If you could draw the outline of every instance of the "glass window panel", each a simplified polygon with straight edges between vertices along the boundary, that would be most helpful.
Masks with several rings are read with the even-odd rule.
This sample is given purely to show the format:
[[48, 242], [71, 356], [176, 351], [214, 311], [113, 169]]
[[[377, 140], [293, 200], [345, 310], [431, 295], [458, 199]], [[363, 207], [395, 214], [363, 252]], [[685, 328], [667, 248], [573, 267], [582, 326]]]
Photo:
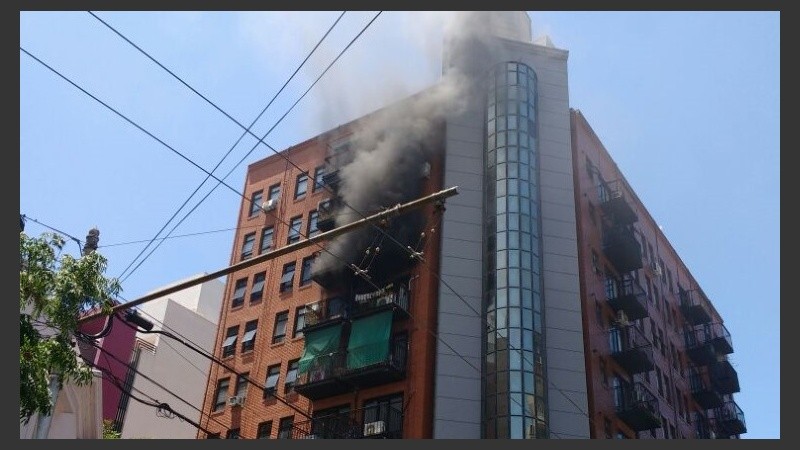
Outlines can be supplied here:
[[[496, 123], [495, 120], [489, 120], [488, 123], [488, 134], [494, 134], [496, 130], [495, 125], [496, 127]], [[491, 108], [494, 109], [494, 106], [489, 107]]]
[[500, 288], [506, 288], [507, 286], [507, 269], [499, 269], [501, 270], [497, 270], [497, 287]]
[[521, 285], [520, 280], [520, 273], [519, 269], [508, 269], [509, 271], [509, 286], [519, 287]]
[[[518, 116], [516, 115], [509, 115], [507, 119], [507, 127], [509, 131], [518, 129]], [[515, 134], [513, 133], [508, 133], [511, 134]]]
[[508, 150], [508, 161], [511, 162], [518, 162], [519, 158], [519, 151], [518, 147], [509, 147]]
[[507, 191], [509, 195], [519, 195], [519, 180], [509, 180], [508, 187], [508, 191]]
[[[533, 311], [530, 309], [522, 309], [522, 327], [529, 330], [533, 328], [532, 320], [533, 316]], [[531, 347], [526, 347], [527, 349], [531, 349]], [[528, 334], [530, 333], [525, 333]]]
[[[513, 392], [522, 392], [522, 372], [510, 372], [510, 390]], [[522, 402], [520, 398], [519, 401], [516, 402], [512, 400], [511, 410], [513, 414], [522, 414], [521, 408]], [[515, 410], [520, 412], [514, 412]]]
[[[497, 180], [496, 183], [496, 196], [500, 197], [506, 195], [506, 181], [504, 180]], [[498, 152], [498, 156], [499, 158], [499, 154]]]
[[526, 182], [524, 183], [519, 183], [520, 187], [520, 195], [527, 198], [530, 198], [531, 194], [530, 185], [530, 183]]
[[519, 212], [519, 198], [515, 196], [510, 197], [508, 196], [504, 198], [506, 198], [508, 203], [508, 211], [514, 213]]
[[487, 116], [490, 120], [494, 118], [495, 116], [495, 106], [496, 105], [492, 104], [488, 107], [487, 114]]
[[[509, 215], [508, 213], [508, 229], [513, 230], [519, 230], [519, 222], [520, 218], [519, 214], [510, 213]], [[509, 180], [509, 185], [511, 185], [511, 183], [515, 183], [515, 180]]]
[[497, 250], [503, 250], [507, 248], [507, 244], [506, 239], [507, 233], [503, 231], [504, 232], [498, 232], [496, 236], [497, 236], [496, 242], [497, 248]]
[[488, 137], [488, 142], [487, 144], [490, 149], [492, 149], [496, 148], [496, 135], [493, 134]]
[[508, 251], [509, 265], [509, 267], [520, 267], [520, 254], [519, 250], [515, 250], [513, 249]]
[[[496, 326], [496, 315], [494, 310], [488, 310], [486, 316], [487, 326], [489, 330], [494, 330]], [[487, 333], [487, 341], [492, 344], [494, 344], [494, 333]]]
[[522, 348], [521, 335], [522, 330], [515, 328], [511, 328], [509, 331], [509, 350], [513, 351], [515, 349], [520, 352]]
[[507, 251], [499, 251], [497, 252], [496, 253], [496, 268], [501, 269], [505, 268], [508, 266], [506, 265], [507, 259]]
[[522, 289], [521, 294], [521, 303], [524, 308], [529, 308], [529, 309], [533, 307], [532, 304], [533, 303], [532, 298], [532, 293], [530, 290], [526, 289]]
[[503, 214], [507, 211], [506, 209], [506, 205], [508, 197], [504, 197], [496, 198], [496, 213], [499, 214]]
[[508, 294], [506, 289], [500, 289], [496, 291], [497, 293], [497, 298], [496, 302], [498, 308], [504, 308], [504, 307], [508, 306], [508, 299], [507, 301]]
[[541, 330], [542, 328], [541, 313], [539, 312], [534, 312], [534, 328], [538, 330]]
[[520, 223], [521, 221], [521, 229], [523, 232], [530, 233], [531, 231], [531, 217], [526, 215], [527, 216], [520, 216], [521, 218]]
[[529, 371], [533, 371], [534, 369], [534, 363], [533, 352], [529, 351], [524, 351], [523, 354], [523, 362], [524, 370]]
[[497, 164], [496, 169], [496, 179], [499, 180], [507, 178], [507, 164], [503, 163], [499, 164]]
[[497, 147], [502, 147], [506, 146], [506, 133], [502, 131], [501, 131], [497, 133]]
[[497, 232], [503, 231], [507, 229], [506, 220], [506, 214], [501, 214], [497, 216], [496, 217], [496, 228]]
[[496, 328], [503, 328], [507, 327], [508, 309], [503, 307], [498, 307], [496, 310]]
[[518, 104], [519, 103], [511, 101], [513, 102], [508, 102], [507, 105], [506, 111], [509, 115], [513, 114], [517, 114], [517, 108]]
[[501, 148], [497, 150], [497, 161], [498, 163], [507, 162], [507, 149], [505, 148]]
[[[508, 370], [508, 350], [499, 350], [496, 352], [497, 364], [497, 371], [504, 371]], [[504, 344], [508, 341], [505, 337], [501, 338], [498, 332], [498, 336], [497, 343], [499, 349], [500, 347], [501, 339]], [[498, 391], [501, 383], [500, 375], [498, 377]], [[505, 374], [503, 374], [503, 378], [505, 378]]]
[[532, 277], [530, 272], [524, 271], [523, 271], [521, 275], [521, 287], [523, 288], [532, 289]]
[[533, 292], [533, 305], [534, 311], [541, 311], [541, 298], [539, 293], [537, 292]]
[[[511, 162], [507, 164], [507, 176], [510, 178], [518, 178], [519, 176], [519, 167], [518, 163], [515, 163]], [[517, 149], [512, 149], [515, 150]]]
[[522, 370], [522, 354], [518, 351], [509, 351], [509, 368], [512, 370]]
[[520, 308], [508, 308], [509, 327], [520, 327], [521, 323], [520, 322], [521, 317], [520, 316]]
[[520, 292], [519, 288], [510, 288], [508, 294], [508, 302], [510, 306], [520, 306]]
[[490, 150], [487, 154], [487, 163], [489, 167], [493, 167], [496, 163], [496, 153], [494, 150]]
[[529, 215], [531, 210], [530, 206], [530, 202], [524, 199], [520, 203], [520, 213], [524, 214]]
[[[519, 161], [524, 164], [529, 164], [530, 160], [530, 151], [528, 150], [522, 149], [524, 150], [520, 150]], [[526, 173], [525, 179], [529, 178], [528, 177]]]
[[532, 255], [530, 252], [523, 251], [521, 254], [521, 267], [524, 269], [530, 270], [532, 265], [531, 261]]
[[523, 418], [519, 416], [512, 416], [510, 426], [510, 439], [523, 439], [525, 431], [523, 428]]
[[507, 129], [507, 121], [506, 116], [498, 116], [497, 119], [496, 129], [498, 132], [503, 131]]
[[519, 232], [517, 231], [510, 231], [508, 232], [509, 242], [509, 247], [510, 249], [514, 249], [519, 248], [520, 238]]

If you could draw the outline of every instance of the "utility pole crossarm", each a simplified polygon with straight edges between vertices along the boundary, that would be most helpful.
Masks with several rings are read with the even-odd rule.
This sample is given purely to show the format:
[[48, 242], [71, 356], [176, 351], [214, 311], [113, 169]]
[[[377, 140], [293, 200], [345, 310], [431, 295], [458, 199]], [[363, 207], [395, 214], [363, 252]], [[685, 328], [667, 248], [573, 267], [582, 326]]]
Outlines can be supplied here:
[[[458, 187], [455, 186], [403, 204], [399, 204], [386, 210], [342, 226], [255, 257], [202, 276], [156, 291], [134, 300], [114, 306], [109, 314], [113, 315], [122, 310], [128, 309], [150, 301], [229, 274], [270, 260], [283, 255], [297, 251], [306, 247], [335, 237], [364, 226], [419, 208], [433, 202], [439, 201], [458, 194]], [[78, 319], [79, 324], [107, 315], [101, 312]]]

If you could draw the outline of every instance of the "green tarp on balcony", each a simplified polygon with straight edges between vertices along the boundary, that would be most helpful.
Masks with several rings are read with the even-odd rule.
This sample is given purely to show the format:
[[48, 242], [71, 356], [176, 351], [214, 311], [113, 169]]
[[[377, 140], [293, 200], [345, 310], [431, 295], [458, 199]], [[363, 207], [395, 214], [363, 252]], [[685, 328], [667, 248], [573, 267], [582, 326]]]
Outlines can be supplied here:
[[355, 320], [352, 324], [348, 346], [347, 363], [347, 368], [351, 370], [365, 367], [388, 360], [389, 342], [391, 332], [393, 315], [393, 311], [383, 311], [383, 312]]
[[309, 371], [313, 361], [319, 358], [324, 358], [338, 349], [341, 333], [342, 325], [336, 325], [316, 330], [312, 330], [304, 333], [304, 339], [305, 343], [303, 353], [299, 361], [299, 365], [298, 370], [301, 374]]

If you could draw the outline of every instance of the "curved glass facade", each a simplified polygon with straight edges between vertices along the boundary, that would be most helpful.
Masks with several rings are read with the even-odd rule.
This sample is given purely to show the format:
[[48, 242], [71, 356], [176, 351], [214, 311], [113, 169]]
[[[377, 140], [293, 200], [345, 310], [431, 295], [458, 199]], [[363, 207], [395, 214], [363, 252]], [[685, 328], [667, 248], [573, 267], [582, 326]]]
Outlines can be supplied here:
[[508, 62], [496, 65], [488, 75], [487, 119], [485, 160], [484, 237], [484, 316], [486, 323], [483, 380], [483, 421], [485, 438], [548, 438], [546, 394], [541, 268], [540, 202], [538, 177], [537, 112], [537, 78], [533, 69], [522, 63]]

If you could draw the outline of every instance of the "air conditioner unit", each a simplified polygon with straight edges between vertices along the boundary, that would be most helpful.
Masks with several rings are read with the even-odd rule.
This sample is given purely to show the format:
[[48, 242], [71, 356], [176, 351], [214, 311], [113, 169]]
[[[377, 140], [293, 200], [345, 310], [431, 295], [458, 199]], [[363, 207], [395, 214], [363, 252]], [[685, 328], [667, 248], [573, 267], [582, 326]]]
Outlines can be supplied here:
[[277, 206], [278, 200], [276, 199], [269, 199], [263, 203], [262, 208], [266, 211], [270, 211], [274, 210]]
[[376, 421], [374, 422], [366, 423], [364, 426], [364, 436], [370, 436], [377, 435], [381, 434], [385, 432], [385, 421]]
[[658, 263], [654, 262], [651, 265], [653, 273], [657, 276], [660, 277], [662, 276], [662, 269], [660, 265]]
[[228, 405], [231, 406], [243, 406], [245, 398], [244, 396], [230, 396], [228, 399]]

